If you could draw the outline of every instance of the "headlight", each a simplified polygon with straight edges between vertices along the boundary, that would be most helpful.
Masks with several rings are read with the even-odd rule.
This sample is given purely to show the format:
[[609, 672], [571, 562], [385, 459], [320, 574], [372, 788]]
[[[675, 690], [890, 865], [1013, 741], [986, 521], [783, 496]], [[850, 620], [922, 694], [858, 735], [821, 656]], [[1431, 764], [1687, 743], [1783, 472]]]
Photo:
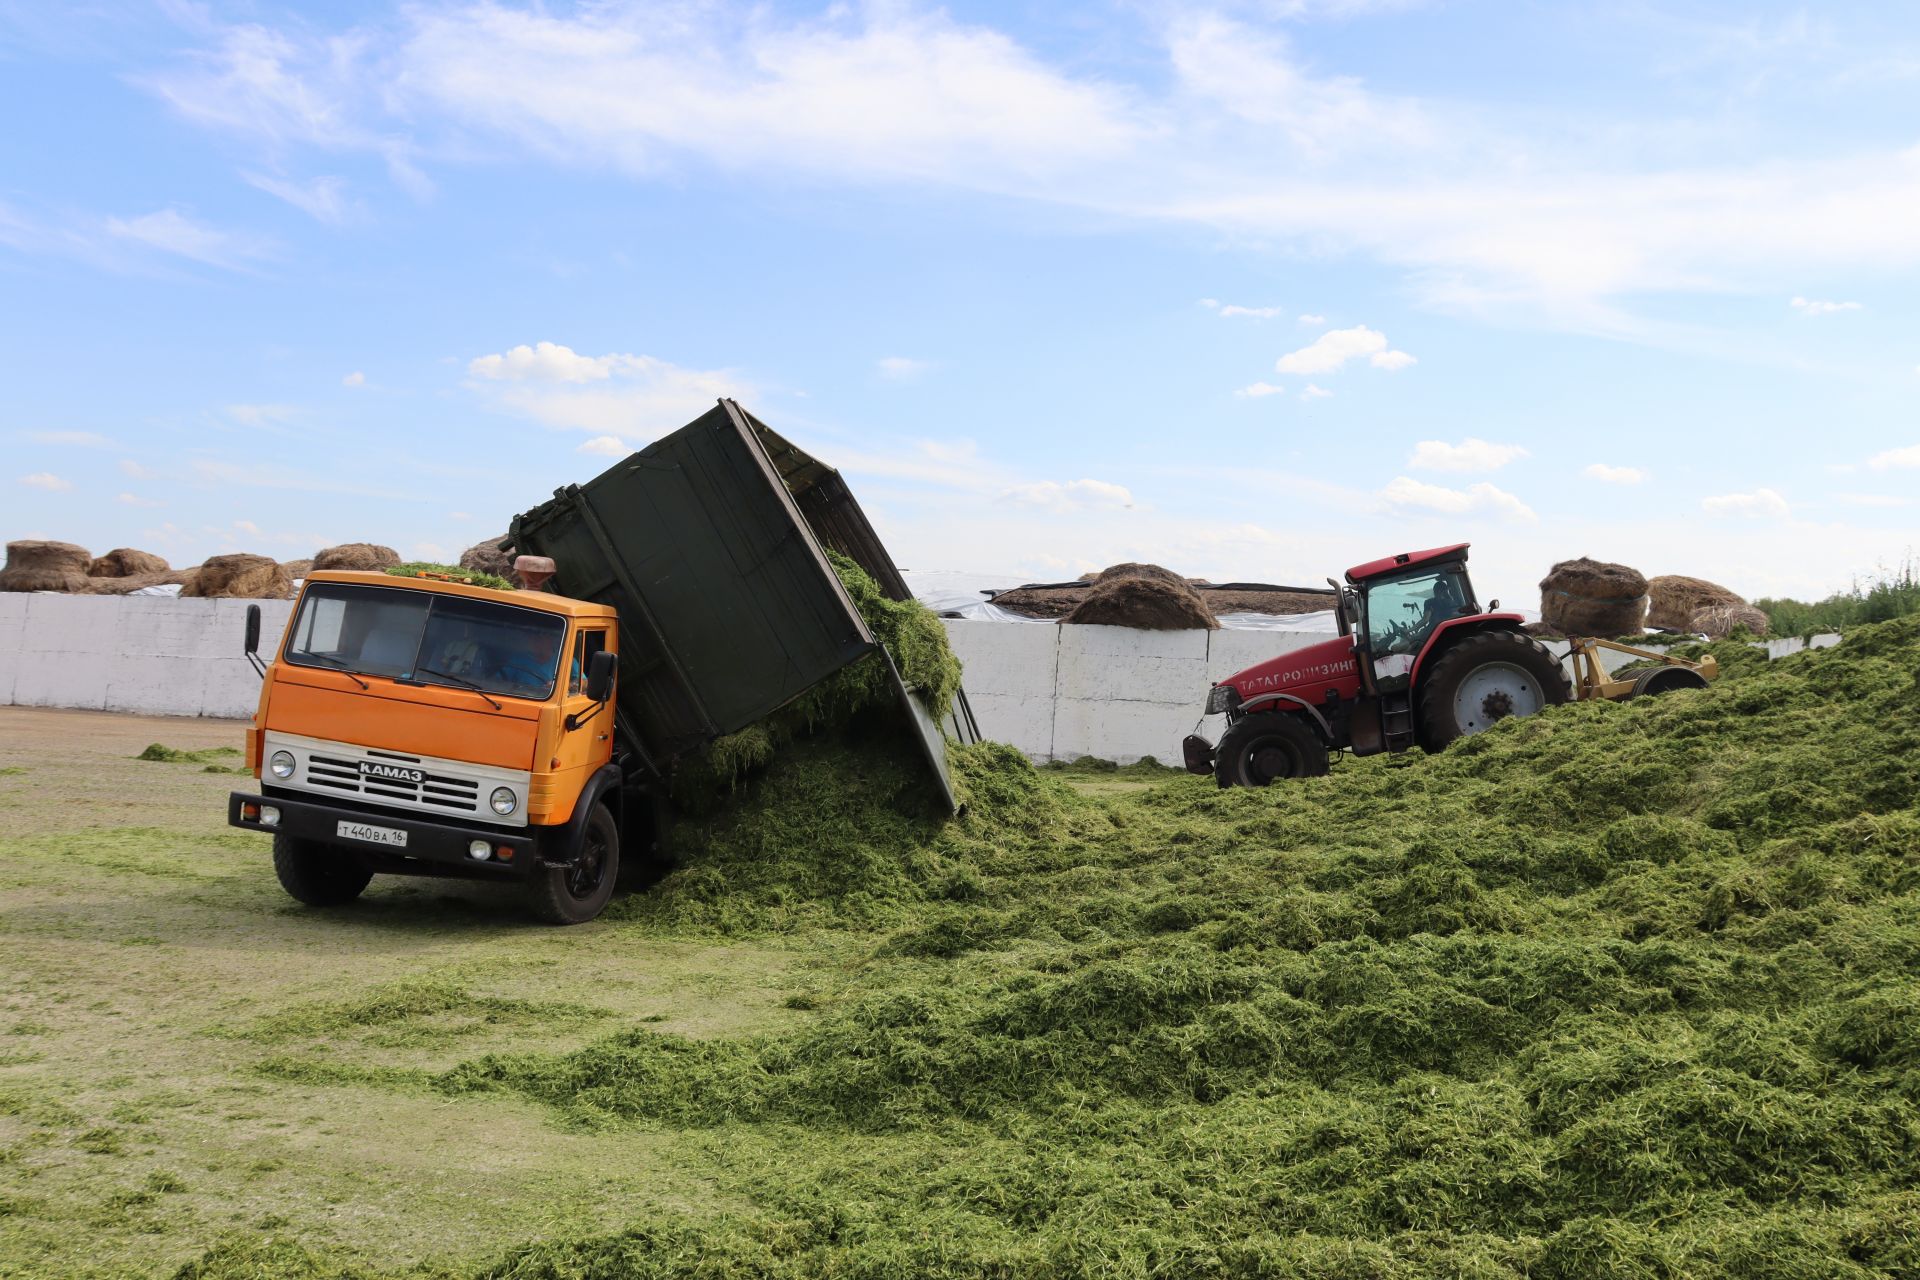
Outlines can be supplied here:
[[295, 759], [289, 751], [279, 750], [272, 754], [269, 761], [270, 772], [275, 776], [281, 778], [291, 777], [295, 769]]
[[1205, 714], [1223, 714], [1239, 702], [1238, 691], [1230, 684], [1217, 684], [1210, 689], [1205, 706]]
[[491, 794], [490, 804], [494, 812], [503, 816], [512, 814], [517, 806], [517, 797], [511, 789], [503, 786], [495, 789]]

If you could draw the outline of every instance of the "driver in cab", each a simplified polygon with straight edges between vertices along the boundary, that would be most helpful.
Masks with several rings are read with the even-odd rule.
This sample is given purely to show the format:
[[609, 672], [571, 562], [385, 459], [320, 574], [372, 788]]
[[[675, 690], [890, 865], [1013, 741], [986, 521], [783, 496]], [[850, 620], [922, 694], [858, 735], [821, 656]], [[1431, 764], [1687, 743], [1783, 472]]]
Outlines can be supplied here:
[[490, 673], [494, 679], [527, 692], [522, 696], [542, 696], [553, 678], [561, 634], [556, 631], [521, 631], [510, 647], [500, 654], [493, 663]]

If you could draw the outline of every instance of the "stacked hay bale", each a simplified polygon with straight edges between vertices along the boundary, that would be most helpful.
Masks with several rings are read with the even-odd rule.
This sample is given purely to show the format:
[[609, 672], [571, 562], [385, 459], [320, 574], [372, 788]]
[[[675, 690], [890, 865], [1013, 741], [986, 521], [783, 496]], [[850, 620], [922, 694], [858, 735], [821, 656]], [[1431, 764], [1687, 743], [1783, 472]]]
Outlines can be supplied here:
[[314, 558], [292, 560], [282, 563], [282, 567], [293, 580], [303, 580], [315, 567]]
[[292, 593], [291, 579], [281, 565], [269, 557], [242, 553], [212, 557], [203, 564], [193, 581], [183, 584], [182, 597], [277, 599], [289, 598]]
[[1678, 631], [1691, 630], [1690, 621], [1697, 611], [1710, 607], [1728, 605], [1744, 605], [1747, 601], [1729, 589], [1708, 581], [1682, 575], [1660, 575], [1647, 580], [1649, 604], [1647, 626]]
[[458, 564], [462, 568], [513, 581], [513, 567], [514, 552], [510, 549], [502, 552], [499, 545], [507, 536], [503, 534], [473, 545], [461, 554]]
[[87, 571], [88, 577], [111, 579], [126, 578], [143, 575], [163, 575], [171, 572], [168, 562], [160, 556], [131, 548], [117, 548], [91, 561]]
[[1582, 558], [1556, 563], [1540, 583], [1542, 624], [1560, 635], [1608, 637], [1639, 634], [1645, 627], [1648, 606], [1646, 577], [1628, 566]]
[[5, 568], [0, 570], [0, 591], [19, 592], [51, 591], [76, 592], [84, 590], [93, 558], [87, 550], [74, 544], [42, 540], [22, 540], [7, 543]]
[[1711, 641], [1725, 638], [1736, 630], [1743, 629], [1755, 637], [1765, 637], [1769, 631], [1770, 619], [1764, 611], [1737, 599], [1735, 602], [1709, 605], [1694, 611], [1690, 616], [1685, 630], [1703, 635]]
[[320, 550], [312, 560], [310, 567], [313, 571], [332, 570], [384, 571], [401, 563], [401, 557], [395, 549], [378, 544], [364, 543], [350, 543]]
[[1111, 567], [1096, 577], [1090, 590], [1060, 621], [1064, 624], [1119, 626], [1155, 630], [1219, 629], [1219, 622], [1197, 590], [1187, 580], [1161, 566], [1129, 563]]

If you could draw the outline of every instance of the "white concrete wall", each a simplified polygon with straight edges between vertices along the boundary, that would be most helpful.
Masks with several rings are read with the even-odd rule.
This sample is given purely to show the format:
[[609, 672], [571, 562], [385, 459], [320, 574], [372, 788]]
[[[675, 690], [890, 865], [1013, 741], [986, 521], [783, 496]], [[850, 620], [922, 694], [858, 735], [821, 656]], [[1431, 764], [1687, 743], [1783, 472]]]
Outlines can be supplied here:
[[[949, 640], [965, 668], [965, 688], [984, 736], [1010, 743], [1038, 761], [1092, 756], [1128, 764], [1148, 755], [1178, 764], [1181, 739], [1194, 728], [1210, 685], [1240, 669], [1329, 638], [1325, 633], [1248, 630], [1158, 632], [1100, 626], [1060, 626], [945, 620]], [[257, 702], [259, 681], [240, 653], [248, 601], [0, 593], [0, 705], [56, 706], [165, 715], [250, 717]], [[276, 649], [292, 608], [290, 601], [263, 601], [263, 651]], [[1770, 658], [1806, 647], [1798, 640], [1767, 642]], [[1603, 659], [1609, 670], [1629, 659], [1608, 652]], [[1814, 647], [1837, 643], [1838, 637], [1820, 636]]]
[[257, 602], [263, 611], [262, 650], [274, 648], [287, 623], [292, 602], [59, 595], [47, 593], [0, 593], [0, 705], [67, 707], [161, 715], [251, 717], [257, 702], [260, 681], [242, 655], [246, 607]]

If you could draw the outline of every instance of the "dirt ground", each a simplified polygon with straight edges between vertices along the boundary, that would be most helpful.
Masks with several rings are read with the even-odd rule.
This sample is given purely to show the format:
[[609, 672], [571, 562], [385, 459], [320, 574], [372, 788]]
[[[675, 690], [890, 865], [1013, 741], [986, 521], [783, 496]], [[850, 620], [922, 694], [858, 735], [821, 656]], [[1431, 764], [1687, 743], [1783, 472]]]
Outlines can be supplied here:
[[0, 1196], [0, 1277], [163, 1276], [232, 1232], [273, 1232], [317, 1245], [341, 1244], [378, 1263], [481, 1257], [547, 1228], [615, 1226], [649, 1206], [721, 1211], [709, 1174], [716, 1153], [703, 1138], [571, 1130], [510, 1097], [449, 1102], [428, 1093], [304, 1084], [271, 1074], [276, 1055], [323, 1056], [379, 1069], [440, 1068], [494, 1049], [561, 1048], [591, 1034], [598, 1019], [642, 1020], [695, 1036], [786, 1026], [786, 1000], [831, 954], [642, 937], [607, 922], [560, 930], [530, 924], [508, 888], [380, 877], [360, 903], [330, 912], [300, 907], [278, 889], [265, 840], [224, 825], [236, 757], [170, 764], [134, 758], [151, 742], [185, 750], [240, 746], [244, 723], [0, 707]]

